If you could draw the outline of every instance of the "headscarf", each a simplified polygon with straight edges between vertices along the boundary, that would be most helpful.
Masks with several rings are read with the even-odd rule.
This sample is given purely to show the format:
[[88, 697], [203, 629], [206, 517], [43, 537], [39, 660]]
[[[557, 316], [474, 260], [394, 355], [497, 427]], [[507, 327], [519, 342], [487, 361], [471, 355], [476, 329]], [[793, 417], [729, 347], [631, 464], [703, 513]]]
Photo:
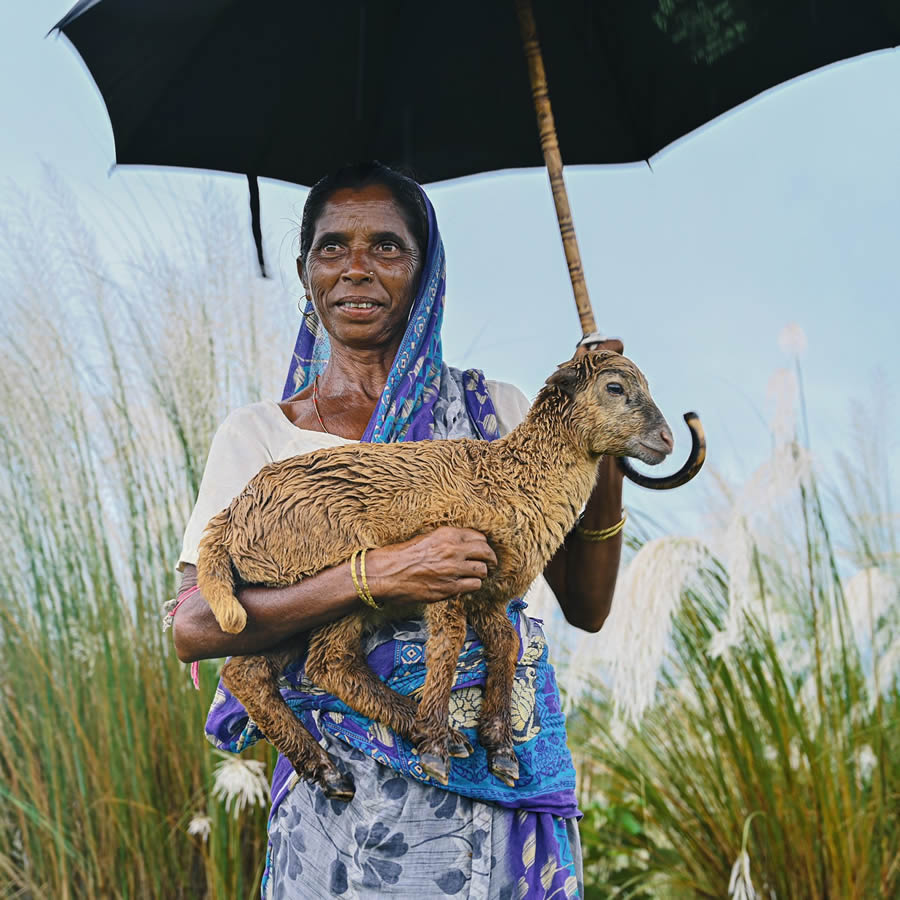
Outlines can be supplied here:
[[[434, 407], [441, 390], [441, 378], [446, 376], [442, 352], [441, 334], [446, 284], [445, 253], [432, 204], [422, 190], [427, 213], [428, 240], [419, 286], [411, 308], [408, 323], [381, 396], [361, 440], [365, 442], [385, 442], [432, 439], [435, 435]], [[283, 391], [283, 400], [303, 389], [326, 367], [330, 354], [329, 338], [309, 297]], [[481, 437], [492, 440], [499, 435], [496, 419], [481, 372], [473, 369], [466, 373], [465, 386], [466, 408]]]

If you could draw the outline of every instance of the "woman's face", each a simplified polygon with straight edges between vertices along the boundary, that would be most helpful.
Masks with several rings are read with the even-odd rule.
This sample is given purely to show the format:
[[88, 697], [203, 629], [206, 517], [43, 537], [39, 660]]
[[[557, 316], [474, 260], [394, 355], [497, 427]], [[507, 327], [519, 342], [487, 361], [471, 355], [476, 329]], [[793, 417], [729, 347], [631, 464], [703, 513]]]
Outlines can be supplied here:
[[421, 252], [390, 189], [382, 185], [372, 185], [358, 189], [340, 189], [330, 197], [318, 218], [305, 265], [298, 259], [298, 269], [303, 284], [332, 340], [357, 349], [373, 349], [396, 343], [405, 330], [421, 267]]

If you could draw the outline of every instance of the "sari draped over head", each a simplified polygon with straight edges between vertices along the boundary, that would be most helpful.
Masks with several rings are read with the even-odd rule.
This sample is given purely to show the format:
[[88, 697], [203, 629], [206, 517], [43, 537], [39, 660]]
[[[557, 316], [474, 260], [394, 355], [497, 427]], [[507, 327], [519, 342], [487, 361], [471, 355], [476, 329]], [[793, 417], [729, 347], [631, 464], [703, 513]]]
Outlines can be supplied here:
[[[569, 847], [558, 820], [579, 817], [574, 791], [576, 775], [566, 743], [565, 725], [557, 684], [540, 624], [523, 614], [525, 604], [515, 597], [506, 611], [521, 639], [513, 701], [515, 746], [520, 768], [520, 780], [512, 789], [488, 772], [485, 750], [478, 744], [474, 727], [486, 672], [481, 645], [471, 628], [458, 662], [451, 702], [451, 718], [470, 738], [475, 751], [468, 759], [453, 759], [447, 788], [427, 776], [408, 742], [318, 688], [304, 676], [305, 659], [299, 659], [282, 673], [281, 692], [291, 709], [318, 740], [328, 734], [402, 774], [439, 789], [535, 815], [516, 815], [514, 828], [521, 830], [521, 846], [538, 847], [534, 858], [523, 860], [522, 882], [539, 884], [542, 856], [564, 862], [558, 873], [561, 887], [572, 874]], [[492, 440], [499, 437], [498, 420], [481, 370], [460, 372], [442, 362], [441, 329], [445, 292], [445, 254], [432, 205], [425, 196], [428, 218], [428, 243], [421, 278], [405, 332], [380, 399], [361, 440], [383, 442], [464, 437]], [[364, 640], [369, 665], [391, 688], [407, 695], [418, 695], [425, 679], [424, 643], [427, 635], [422, 620], [388, 622]], [[328, 335], [308, 300], [284, 388], [285, 399], [308, 385], [327, 366], [330, 350]], [[205, 727], [209, 740], [220, 749], [239, 752], [264, 737], [241, 705], [220, 680]], [[271, 821], [297, 779], [288, 760], [280, 755], [273, 776]], [[545, 896], [543, 892], [518, 896]]]

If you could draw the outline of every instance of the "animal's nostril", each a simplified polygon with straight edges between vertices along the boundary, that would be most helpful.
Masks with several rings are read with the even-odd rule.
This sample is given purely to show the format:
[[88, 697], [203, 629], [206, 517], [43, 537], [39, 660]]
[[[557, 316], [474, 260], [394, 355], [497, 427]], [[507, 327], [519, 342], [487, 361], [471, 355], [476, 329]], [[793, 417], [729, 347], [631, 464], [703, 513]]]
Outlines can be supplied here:
[[660, 438], [667, 449], [670, 451], [674, 448], [674, 440], [671, 432], [666, 426], [660, 430]]

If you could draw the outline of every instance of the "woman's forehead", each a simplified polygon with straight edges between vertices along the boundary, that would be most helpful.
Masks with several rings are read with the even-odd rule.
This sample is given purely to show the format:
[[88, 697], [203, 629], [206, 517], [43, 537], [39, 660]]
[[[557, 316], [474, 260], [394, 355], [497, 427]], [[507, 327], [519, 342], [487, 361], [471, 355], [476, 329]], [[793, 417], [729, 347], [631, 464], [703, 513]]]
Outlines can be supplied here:
[[390, 189], [383, 185], [376, 184], [358, 188], [342, 188], [336, 191], [328, 198], [316, 222], [315, 233], [357, 231], [367, 232], [390, 231], [409, 235], [409, 228], [402, 210]]

